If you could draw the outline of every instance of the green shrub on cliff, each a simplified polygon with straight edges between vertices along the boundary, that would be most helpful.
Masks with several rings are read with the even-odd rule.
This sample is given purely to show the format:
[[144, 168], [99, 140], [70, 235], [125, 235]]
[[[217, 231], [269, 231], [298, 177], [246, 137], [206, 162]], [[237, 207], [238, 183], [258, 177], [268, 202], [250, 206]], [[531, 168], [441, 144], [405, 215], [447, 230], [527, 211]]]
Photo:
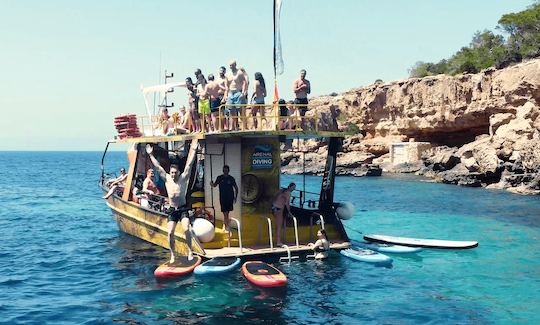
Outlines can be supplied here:
[[507, 34], [507, 38], [487, 30], [480, 32], [476, 32], [469, 46], [463, 47], [448, 60], [444, 59], [437, 63], [423, 62], [417, 62], [409, 71], [411, 77], [424, 77], [430, 75], [443, 74], [476, 73], [489, 67], [495, 67], [499, 68], [507, 66], [512, 63], [519, 62], [526, 58], [540, 57], [540, 1], [536, 3], [526, 10], [516, 13], [504, 14], [498, 22], [498, 28]]

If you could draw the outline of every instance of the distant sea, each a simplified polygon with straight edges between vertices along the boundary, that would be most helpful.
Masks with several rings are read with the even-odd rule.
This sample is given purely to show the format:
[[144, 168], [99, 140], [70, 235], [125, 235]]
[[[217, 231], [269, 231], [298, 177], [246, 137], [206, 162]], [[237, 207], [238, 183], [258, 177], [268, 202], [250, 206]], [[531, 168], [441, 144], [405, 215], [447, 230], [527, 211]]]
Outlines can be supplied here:
[[[259, 289], [249, 284], [239, 271], [217, 277], [197, 277], [193, 275], [165, 284], [156, 282], [152, 271], [168, 257], [166, 250], [120, 232], [103, 200], [97, 184], [100, 173], [101, 152], [0, 152], [0, 324], [240, 324], [540, 324], [540, 197], [520, 196], [504, 192], [431, 183], [413, 176], [395, 175], [372, 178], [337, 177], [336, 186], [336, 201], [352, 201], [357, 209], [353, 219], [344, 222], [352, 240], [360, 241], [363, 234], [374, 233], [402, 236], [479, 241], [480, 247], [470, 250], [424, 250], [418, 254], [394, 257], [393, 267], [379, 267], [348, 259], [334, 252], [326, 262], [307, 261], [276, 265], [290, 277], [287, 290], [276, 291]], [[127, 167], [125, 153], [111, 152], [106, 159], [106, 169], [116, 172], [121, 165]], [[319, 191], [320, 177], [306, 177], [308, 190]], [[284, 176], [283, 183], [302, 181], [302, 176]]]

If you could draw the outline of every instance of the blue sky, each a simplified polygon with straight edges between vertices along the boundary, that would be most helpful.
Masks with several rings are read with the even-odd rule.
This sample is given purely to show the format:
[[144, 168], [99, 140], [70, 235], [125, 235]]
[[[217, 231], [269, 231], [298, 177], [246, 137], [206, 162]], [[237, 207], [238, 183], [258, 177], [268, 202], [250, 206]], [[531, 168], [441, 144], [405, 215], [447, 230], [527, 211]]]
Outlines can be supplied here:
[[[139, 86], [159, 83], [160, 67], [176, 74], [174, 80], [182, 81], [200, 67], [204, 74], [212, 73], [233, 58], [253, 77], [253, 73], [260, 70], [268, 81], [272, 81], [272, 0], [200, 1], [0, 1], [0, 108], [2, 115], [0, 126], [0, 150], [103, 150], [106, 141], [114, 136], [112, 117], [127, 112], [144, 113], [144, 104]], [[312, 95], [323, 95], [369, 84], [378, 78], [388, 81], [406, 78], [410, 67], [417, 61], [436, 61], [450, 56], [461, 47], [469, 43], [475, 31], [494, 28], [502, 14], [524, 10], [533, 0], [460, 0], [446, 1], [424, 0], [395, 1], [337, 0], [283, 0], [281, 30], [285, 72], [278, 79], [281, 97], [292, 98], [292, 83], [301, 68], [305, 68], [312, 83]], [[178, 91], [171, 96], [176, 104], [186, 104], [186, 92]]]

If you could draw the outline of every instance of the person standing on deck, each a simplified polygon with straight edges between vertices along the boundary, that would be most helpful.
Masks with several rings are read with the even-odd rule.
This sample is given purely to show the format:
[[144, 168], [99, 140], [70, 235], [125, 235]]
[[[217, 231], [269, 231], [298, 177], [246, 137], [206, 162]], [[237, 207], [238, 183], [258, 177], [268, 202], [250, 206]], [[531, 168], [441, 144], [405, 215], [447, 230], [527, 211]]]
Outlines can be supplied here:
[[233, 210], [233, 206], [236, 202], [238, 193], [239, 191], [236, 183], [234, 178], [229, 175], [230, 169], [228, 165], [224, 165], [223, 170], [223, 174], [217, 177], [216, 182], [210, 181], [210, 185], [213, 187], [219, 186], [221, 211], [222, 210], [224, 216], [223, 229], [229, 231], [229, 212]]
[[175, 262], [175, 239], [174, 234], [177, 223], [180, 219], [185, 235], [185, 239], [188, 246], [188, 260], [193, 260], [193, 255], [191, 247], [192, 242], [189, 216], [185, 210], [186, 204], [186, 195], [191, 167], [195, 159], [196, 154], [197, 144], [192, 142], [183, 173], [180, 174], [178, 165], [171, 165], [169, 173], [164, 170], [153, 154], [153, 148], [151, 144], [147, 144], [146, 151], [149, 156], [152, 163], [158, 171], [160, 177], [165, 180], [165, 185], [169, 200], [170, 207], [167, 225], [169, 247], [171, 255], [170, 262], [171, 264]]
[[200, 132], [200, 117], [198, 111], [198, 102], [199, 98], [197, 94], [196, 88], [191, 78], [187, 76], [186, 80], [186, 87], [188, 91], [188, 99], [190, 107], [189, 111], [189, 115], [191, 120], [191, 128], [193, 132]]
[[[225, 104], [226, 102], [225, 95], [226, 87], [226, 83], [227, 79], [225, 73], [226, 75], [226, 68], [222, 65], [219, 70], [219, 75], [217, 81], [219, 85], [219, 90], [218, 95], [219, 93], [220, 104]], [[219, 115], [221, 115], [222, 123], [221, 127], [222, 129], [226, 129], [228, 128], [227, 124], [227, 120], [228, 119], [224, 118], [225, 113], [225, 109], [223, 108], [220, 113], [219, 109], [218, 112], [218, 121], [219, 119]]]
[[296, 188], [296, 183], [290, 183], [287, 188], [280, 190], [277, 194], [272, 204], [271, 212], [274, 215], [275, 221], [276, 243], [278, 247], [283, 245], [281, 239], [283, 222], [285, 213], [290, 214], [290, 198], [291, 194]]
[[234, 106], [239, 105], [246, 104], [247, 100], [247, 79], [245, 73], [241, 70], [237, 69], [236, 61], [232, 60], [229, 65], [231, 70], [226, 76], [227, 79], [225, 83], [226, 88], [225, 91], [225, 99], [227, 104], [232, 105], [225, 108], [228, 113], [229, 111], [230, 118], [229, 129], [234, 131], [238, 130], [238, 113], [241, 107], [242, 106]]
[[212, 126], [212, 131], [216, 132], [219, 130], [218, 115], [219, 107], [221, 103], [222, 98], [220, 98], [220, 86], [219, 81], [215, 80], [214, 76], [211, 73], [208, 77], [209, 82], [206, 88], [206, 92], [209, 97], [210, 105], [210, 111]]
[[306, 70], [302, 69], [300, 72], [300, 76], [299, 79], [295, 80], [293, 84], [293, 90], [295, 94], [295, 99], [294, 103], [301, 106], [297, 106], [301, 117], [301, 127], [305, 129], [304, 117], [308, 109], [308, 100], [307, 95], [311, 93], [311, 89], [309, 80], [305, 79], [306, 75]]
[[[253, 93], [251, 100], [252, 103], [258, 105], [265, 105], [265, 97], [267, 96], [265, 82], [263, 77], [260, 72], [255, 72], [255, 80], [254, 84]], [[257, 113], [260, 112], [261, 116], [261, 123], [262, 125], [263, 118], [266, 123], [265, 114], [265, 106], [252, 106], [251, 113], [253, 117], [253, 123], [254, 129], [258, 129], [258, 122]]]

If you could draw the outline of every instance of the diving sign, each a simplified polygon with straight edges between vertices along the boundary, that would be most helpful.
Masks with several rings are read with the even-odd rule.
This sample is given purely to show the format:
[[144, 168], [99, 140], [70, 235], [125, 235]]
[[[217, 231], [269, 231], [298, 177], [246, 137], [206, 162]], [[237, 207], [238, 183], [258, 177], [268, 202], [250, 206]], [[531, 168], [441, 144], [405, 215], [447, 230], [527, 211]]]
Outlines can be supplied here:
[[252, 169], [271, 169], [273, 165], [272, 149], [272, 145], [256, 145], [253, 152], [251, 162]]

